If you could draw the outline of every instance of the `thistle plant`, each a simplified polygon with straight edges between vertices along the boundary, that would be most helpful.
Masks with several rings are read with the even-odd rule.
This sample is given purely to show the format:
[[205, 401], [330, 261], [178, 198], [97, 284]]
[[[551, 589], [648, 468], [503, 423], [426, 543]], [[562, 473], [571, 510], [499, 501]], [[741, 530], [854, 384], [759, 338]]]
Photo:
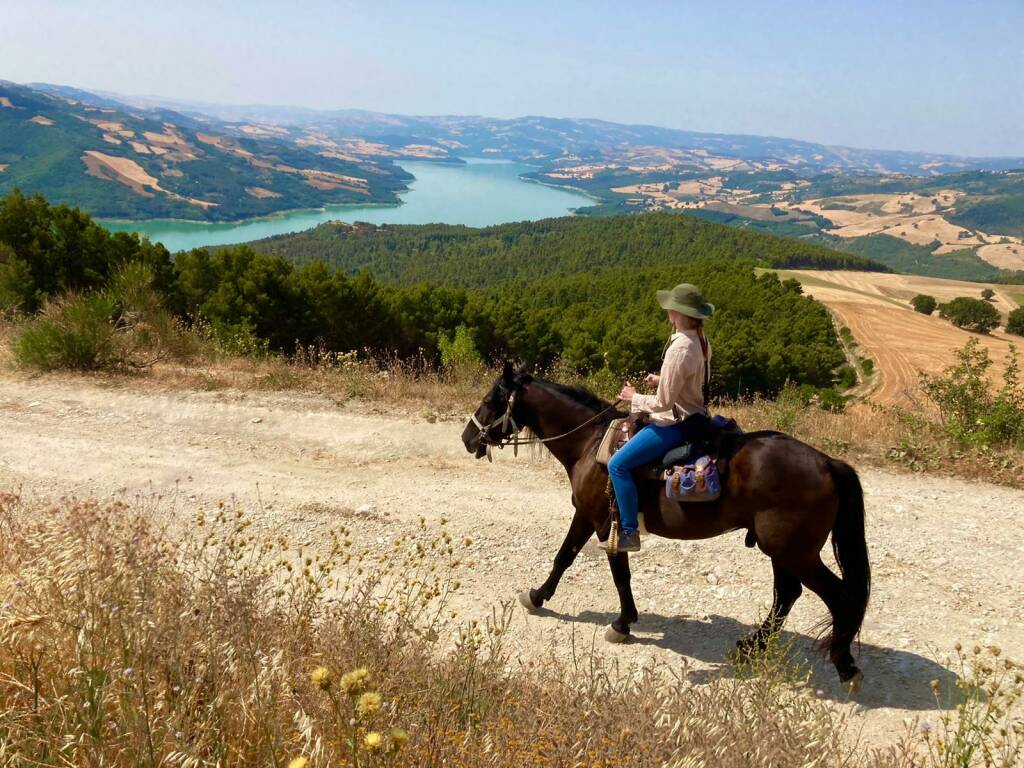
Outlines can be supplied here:
[[975, 645], [969, 653], [957, 642], [951, 667], [958, 674], [954, 689], [944, 689], [937, 679], [931, 683], [937, 702], [945, 711], [939, 719], [939, 728], [925, 726], [921, 732], [926, 745], [931, 767], [940, 768], [970, 768], [975, 765], [990, 768], [1012, 768], [1020, 765], [1024, 759], [1024, 667], [1003, 656], [1000, 647]]

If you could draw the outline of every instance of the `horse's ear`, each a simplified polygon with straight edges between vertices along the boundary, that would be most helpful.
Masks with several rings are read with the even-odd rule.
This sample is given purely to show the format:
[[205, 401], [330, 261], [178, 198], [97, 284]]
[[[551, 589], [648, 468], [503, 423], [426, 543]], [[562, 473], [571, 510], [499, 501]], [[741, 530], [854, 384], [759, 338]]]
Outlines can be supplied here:
[[504, 364], [502, 375], [502, 379], [505, 383], [510, 384], [513, 382], [515, 375], [511, 362], [506, 360]]
[[529, 371], [529, 366], [526, 364], [522, 364], [516, 372], [514, 381], [517, 388], [524, 386], [532, 382], [533, 378]]

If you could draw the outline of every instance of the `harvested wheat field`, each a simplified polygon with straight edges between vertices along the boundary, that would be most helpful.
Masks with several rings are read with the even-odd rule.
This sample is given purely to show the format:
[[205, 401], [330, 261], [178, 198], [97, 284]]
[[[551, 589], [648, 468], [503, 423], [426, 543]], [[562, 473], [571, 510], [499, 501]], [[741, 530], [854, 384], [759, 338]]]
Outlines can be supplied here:
[[1024, 270], [1024, 244], [1017, 242], [984, 245], [978, 249], [978, 256], [995, 267], [1008, 270]]
[[902, 195], [862, 195], [805, 201], [800, 203], [780, 204], [781, 208], [812, 213], [832, 221], [833, 228], [827, 230], [830, 234], [845, 238], [854, 238], [877, 234], [886, 234], [916, 245], [929, 245], [937, 240], [943, 247], [943, 253], [984, 243], [978, 234], [949, 222], [938, 212], [956, 201], [957, 193], [950, 191], [931, 197], [912, 194]]
[[980, 291], [988, 286], [996, 292], [992, 303], [1004, 316], [1018, 305], [1014, 297], [1020, 289], [1013, 286], [994, 285], [909, 275], [845, 271], [815, 271], [793, 270], [779, 273], [800, 280], [805, 292], [827, 305], [852, 332], [862, 352], [874, 361], [876, 373], [870, 396], [875, 402], [901, 405], [920, 404], [919, 371], [936, 373], [954, 362], [954, 352], [973, 338], [978, 340], [987, 350], [995, 363], [990, 370], [994, 382], [999, 380], [1009, 355], [1010, 345], [1016, 341], [1019, 350], [1024, 344], [1022, 339], [997, 331], [989, 335], [971, 333], [958, 328], [935, 314], [928, 317], [914, 311], [908, 302], [917, 294], [933, 295], [941, 304], [962, 295], [980, 299]]
[[138, 163], [128, 158], [112, 156], [90, 149], [83, 154], [82, 159], [87, 169], [87, 174], [101, 179], [115, 181], [125, 185], [138, 195], [146, 197], [153, 197], [153, 191], [163, 191], [160, 186], [158, 180], [145, 171]]
[[[745, 549], [741, 532], [702, 542], [675, 542], [650, 537], [632, 561], [632, 582], [641, 616], [630, 642], [607, 645], [602, 636], [618, 605], [605, 556], [592, 538], [567, 574], [554, 600], [531, 616], [515, 603], [516, 592], [544, 580], [573, 511], [564, 470], [554, 460], [498, 451], [494, 465], [471, 458], [459, 441], [464, 421], [371, 412], [366, 405], [339, 406], [328, 397], [302, 394], [139, 388], [82, 377], [4, 375], [0, 377], [0, 487], [43, 502], [61, 497], [137, 499], [162, 524], [192, 524], [198, 509], [213, 514], [221, 501], [247, 510], [254, 535], [284, 537], [313, 553], [328, 544], [330, 530], [350, 525], [355, 546], [380, 554], [389, 550], [402, 534], [419, 535], [421, 514], [432, 532], [444, 517], [456, 539], [469, 538], [467, 565], [453, 606], [461, 619], [484, 619], [503, 601], [515, 607], [507, 635], [516, 666], [550, 658], [567, 665], [586, 657], [591, 646], [600, 659], [627, 671], [650, 667], [658, 674], [680, 675], [698, 685], [733, 673], [725, 654], [765, 615], [772, 598], [770, 562], [756, 550]], [[857, 653], [867, 680], [857, 699], [851, 702], [829, 663], [814, 651], [815, 628], [825, 609], [812, 594], [798, 600], [784, 635], [812, 665], [811, 685], [817, 696], [852, 718], [852, 732], [869, 744], [893, 743], [915, 717], [935, 724], [940, 716], [929, 683], [955, 679], [941, 664], [956, 642], [998, 644], [1010, 657], [1024, 658], [1024, 608], [1017, 565], [1024, 553], [1024, 492], [977, 482], [899, 474], [862, 467], [875, 588]], [[455, 632], [458, 621], [445, 619], [445, 631]]]
[[94, 150], [88, 150], [81, 157], [86, 166], [88, 175], [108, 181], [115, 181], [127, 186], [135, 193], [144, 197], [153, 197], [155, 192], [163, 193], [172, 198], [205, 208], [216, 207], [215, 203], [182, 196], [161, 187], [158, 179], [152, 176], [135, 161], [129, 158], [108, 155]]

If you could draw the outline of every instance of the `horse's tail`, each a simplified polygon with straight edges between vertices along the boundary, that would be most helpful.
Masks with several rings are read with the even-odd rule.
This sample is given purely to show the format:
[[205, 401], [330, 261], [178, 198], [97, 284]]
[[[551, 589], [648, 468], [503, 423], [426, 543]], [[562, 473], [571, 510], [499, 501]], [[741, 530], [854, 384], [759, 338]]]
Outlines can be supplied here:
[[865, 534], [865, 515], [862, 488], [856, 471], [848, 464], [832, 458], [829, 462], [830, 471], [838, 493], [838, 512], [832, 532], [833, 550], [842, 575], [843, 593], [844, 598], [843, 615], [834, 617], [833, 631], [825, 641], [832, 648], [848, 645], [858, 635], [866, 612], [871, 590], [871, 572]]

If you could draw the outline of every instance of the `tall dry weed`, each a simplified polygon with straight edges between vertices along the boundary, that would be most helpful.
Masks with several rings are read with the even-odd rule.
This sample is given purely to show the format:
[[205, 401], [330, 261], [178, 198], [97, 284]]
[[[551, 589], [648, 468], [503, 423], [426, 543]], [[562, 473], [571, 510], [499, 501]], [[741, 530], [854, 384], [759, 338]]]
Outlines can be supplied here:
[[[106, 503], [67, 501], [48, 507], [28, 506], [7, 493], [0, 500], [0, 750], [4, 764], [30, 765], [531, 766], [1007, 766], [1020, 752], [1020, 671], [990, 652], [976, 682], [965, 674], [963, 706], [943, 720], [942, 747], [922, 730], [890, 750], [868, 754], [852, 745], [846, 720], [817, 697], [784, 654], [768, 654], [735, 675], [699, 684], [653, 667], [627, 675], [592, 652], [572, 667], [551, 660], [517, 664], [503, 642], [515, 614], [509, 606], [497, 606], [488, 620], [450, 625], [451, 602], [470, 543], [456, 540], [442, 521], [396, 537], [385, 553], [360, 552], [343, 526], [302, 550], [283, 538], [263, 540], [242, 510], [222, 508], [184, 520], [168, 514], [165, 502]], [[984, 676], [1000, 662], [998, 678]]]

